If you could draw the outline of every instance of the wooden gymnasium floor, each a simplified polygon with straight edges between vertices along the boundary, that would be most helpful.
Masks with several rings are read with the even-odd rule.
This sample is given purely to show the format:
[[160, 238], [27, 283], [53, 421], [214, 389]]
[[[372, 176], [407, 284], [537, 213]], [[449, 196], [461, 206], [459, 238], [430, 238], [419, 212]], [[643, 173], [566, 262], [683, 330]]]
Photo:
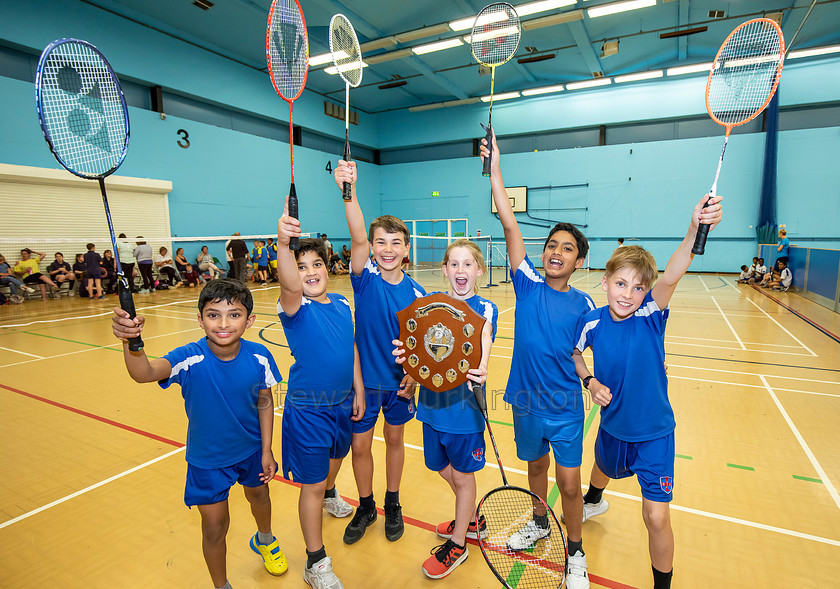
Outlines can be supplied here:
[[[774, 293], [771, 298], [726, 276], [688, 275], [673, 298], [667, 338], [670, 396], [677, 415], [677, 464], [672, 518], [676, 536], [675, 587], [828, 587], [840, 584], [840, 443], [840, 343], [801, 317], [834, 334], [840, 333], [840, 316], [791, 294]], [[0, 424], [3, 442], [0, 457], [0, 581], [1, 587], [211, 587], [200, 550], [199, 514], [183, 506], [185, 418], [179, 390], [135, 384], [127, 375], [109, 326], [114, 297], [105, 303], [69, 298], [0, 308], [0, 381]], [[406, 463], [401, 496], [406, 523], [405, 537], [392, 545], [384, 539], [382, 517], [355, 546], [345, 546], [341, 539], [346, 522], [324, 515], [325, 543], [337, 571], [347, 588], [430, 587], [419, 566], [438, 541], [432, 526], [453, 517], [454, 498], [440, 477], [424, 467], [420, 424], [412, 420], [406, 431]], [[638, 484], [627, 478], [608, 487], [609, 513], [584, 524], [584, 540], [593, 587], [619, 588], [652, 586]], [[283, 481], [272, 482], [273, 527], [289, 560], [290, 570], [282, 579], [269, 576], [247, 543], [255, 528], [241, 490], [231, 493], [232, 522], [228, 538], [228, 575], [234, 587], [305, 587], [301, 574], [305, 556], [297, 518], [297, 488]], [[180, 290], [137, 296], [138, 306], [148, 319], [145, 335], [147, 354], [157, 356], [202, 335], [195, 319], [196, 290]], [[504, 389], [513, 345], [514, 297], [510, 284], [480, 291], [499, 305], [500, 325], [492, 356], [488, 391]], [[267, 343], [286, 377], [291, 361], [275, 312], [276, 288], [255, 288], [257, 321], [247, 337]], [[510, 412], [498, 398], [490, 413], [512, 484], [527, 486], [524, 463], [516, 461]], [[467, 562], [437, 586], [497, 587], [475, 545]], [[583, 477], [586, 485], [598, 421], [595, 409], [587, 411]], [[604, 304], [599, 272], [578, 271], [572, 282]], [[384, 448], [379, 425], [374, 448], [376, 461], [375, 495], [380, 506], [384, 493]], [[493, 460], [477, 476], [480, 495], [501, 482]], [[356, 493], [349, 459], [339, 475], [338, 491], [352, 501]], [[439, 273], [415, 272], [427, 289], [443, 288]], [[347, 276], [333, 279], [331, 289], [352, 297]], [[275, 423], [275, 456], [280, 457], [280, 406]]]

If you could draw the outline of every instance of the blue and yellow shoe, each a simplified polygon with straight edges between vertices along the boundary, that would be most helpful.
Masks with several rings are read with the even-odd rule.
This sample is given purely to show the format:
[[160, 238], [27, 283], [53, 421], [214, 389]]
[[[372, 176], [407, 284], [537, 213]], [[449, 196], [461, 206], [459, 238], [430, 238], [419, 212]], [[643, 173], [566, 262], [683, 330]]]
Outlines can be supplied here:
[[260, 555], [263, 559], [266, 570], [271, 574], [277, 576], [281, 575], [288, 570], [288, 566], [286, 558], [279, 546], [276, 537], [271, 544], [266, 545], [258, 543], [258, 536], [255, 534], [250, 541], [250, 546], [252, 550]]

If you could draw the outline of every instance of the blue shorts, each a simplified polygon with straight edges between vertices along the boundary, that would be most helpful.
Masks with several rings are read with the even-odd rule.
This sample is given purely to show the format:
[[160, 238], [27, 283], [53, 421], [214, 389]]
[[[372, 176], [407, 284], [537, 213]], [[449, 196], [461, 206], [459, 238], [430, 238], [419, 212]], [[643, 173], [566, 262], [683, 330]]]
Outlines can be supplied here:
[[583, 426], [583, 420], [554, 420], [535, 415], [517, 406], [512, 406], [513, 419], [517, 457], [524, 461], [535, 461], [549, 453], [549, 447], [553, 450], [556, 463], [563, 467], [572, 468], [580, 467], [582, 462]]
[[315, 484], [326, 480], [329, 473], [330, 459], [345, 458], [350, 449], [352, 438], [352, 417], [354, 395], [350, 394], [341, 404], [316, 408], [286, 403], [282, 419], [282, 461], [284, 478], [303, 484]]
[[485, 466], [485, 442], [483, 432], [459, 434], [455, 433], [440, 432], [424, 422], [423, 427], [423, 440], [425, 463], [430, 470], [438, 472], [451, 465], [454, 470], [463, 473], [470, 473], [480, 471]]
[[659, 502], [670, 502], [673, 497], [675, 449], [675, 440], [673, 432], [663, 437], [648, 441], [636, 442], [625, 442], [614, 437], [600, 427], [595, 445], [595, 460], [598, 467], [605, 475], [612, 479], [625, 478], [635, 474], [640, 485], [642, 496], [646, 499]]
[[258, 449], [253, 455], [232, 466], [218, 469], [204, 469], [188, 464], [187, 476], [184, 497], [184, 502], [188, 507], [218, 503], [227, 499], [231, 487], [237, 482], [246, 487], [258, 487], [264, 484], [259, 478], [262, 471], [262, 450]]
[[394, 426], [405, 424], [414, 417], [416, 410], [414, 398], [407, 399], [398, 395], [396, 390], [392, 391], [386, 391], [374, 389], [366, 389], [366, 407], [364, 417], [359, 421], [353, 423], [353, 433], [364, 433], [372, 429], [375, 425], [381, 410], [387, 423]]

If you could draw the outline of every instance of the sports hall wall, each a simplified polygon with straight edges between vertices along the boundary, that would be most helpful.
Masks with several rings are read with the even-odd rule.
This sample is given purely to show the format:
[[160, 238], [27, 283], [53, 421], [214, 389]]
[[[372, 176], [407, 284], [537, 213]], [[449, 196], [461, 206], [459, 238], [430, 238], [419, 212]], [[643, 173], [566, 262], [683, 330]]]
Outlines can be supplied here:
[[[530, 193], [531, 216], [582, 223], [592, 244], [591, 266], [602, 266], [619, 237], [634, 238], [653, 251], [662, 268], [685, 230], [689, 208], [711, 184], [722, 141], [722, 130], [711, 137], [506, 154], [502, 167], [507, 185], [558, 187]], [[184, 236], [274, 232], [279, 202], [289, 183], [288, 144], [172, 116], [163, 119], [155, 112], [131, 107], [132, 143], [119, 175], [166, 179], [174, 182], [169, 201], [172, 232]], [[122, 77], [257, 116], [287, 121], [287, 105], [275, 94], [265, 74], [79, 1], [46, 0], [36, 3], [4, 2], [0, 39], [7, 46], [38, 50], [54, 39], [72, 35], [92, 42], [102, 49]], [[522, 134], [704, 114], [702, 75], [684, 78], [499, 103], [494, 107], [494, 125], [502, 134]], [[501, 225], [490, 212], [489, 183], [481, 175], [477, 158], [463, 158], [384, 165], [360, 164], [360, 200], [368, 219], [385, 211], [405, 218], [470, 217], [470, 228], [501, 239]], [[792, 242], [817, 247], [840, 247], [840, 168], [835, 161], [840, 149], [840, 126], [780, 132], [779, 157], [778, 222], [787, 224]], [[765, 137], [762, 133], [732, 135], [718, 191], [727, 196], [724, 224], [713, 233], [707, 255], [695, 261], [692, 270], [733, 271], [756, 254], [754, 231]], [[373, 115], [362, 112], [361, 124], [352, 128], [353, 144], [384, 150], [461, 141], [481, 135], [478, 123], [486, 119], [486, 104], [416, 113], [397, 111]], [[58, 168], [44, 143], [34, 113], [33, 84], [0, 76], [0, 105], [3, 109], [0, 162]], [[338, 155], [296, 146], [296, 179], [305, 231], [326, 232], [340, 244], [347, 233], [337, 189], [324, 167], [328, 160], [335, 164]], [[780, 91], [782, 106], [840, 102], [840, 59], [786, 64]], [[343, 139], [343, 122], [323, 115], [323, 97], [306, 91], [295, 104], [295, 122], [315, 132]], [[525, 236], [544, 237], [546, 223], [519, 213]], [[190, 149], [178, 148], [178, 129], [189, 130]]]

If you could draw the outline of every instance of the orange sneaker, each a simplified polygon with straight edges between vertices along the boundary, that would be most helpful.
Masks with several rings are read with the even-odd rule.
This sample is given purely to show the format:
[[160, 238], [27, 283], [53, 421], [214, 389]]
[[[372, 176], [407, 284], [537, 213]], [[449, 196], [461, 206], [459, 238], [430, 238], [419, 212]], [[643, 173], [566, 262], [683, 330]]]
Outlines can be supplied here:
[[426, 560], [422, 566], [422, 570], [427, 577], [433, 579], [439, 579], [445, 577], [468, 557], [468, 551], [466, 546], [461, 547], [456, 545], [450, 538], [445, 543], [432, 549], [430, 557]]
[[[482, 515], [479, 520], [479, 521], [478, 532], [476, 528], [476, 523], [474, 519], [469, 522], [468, 528], [466, 534], [466, 538], [475, 540], [479, 540], [479, 535], [483, 540], [487, 535], [486, 519]], [[443, 522], [436, 527], [436, 532], [439, 537], [447, 539], [451, 539], [455, 525], [455, 521], [453, 520], [449, 522]]]

